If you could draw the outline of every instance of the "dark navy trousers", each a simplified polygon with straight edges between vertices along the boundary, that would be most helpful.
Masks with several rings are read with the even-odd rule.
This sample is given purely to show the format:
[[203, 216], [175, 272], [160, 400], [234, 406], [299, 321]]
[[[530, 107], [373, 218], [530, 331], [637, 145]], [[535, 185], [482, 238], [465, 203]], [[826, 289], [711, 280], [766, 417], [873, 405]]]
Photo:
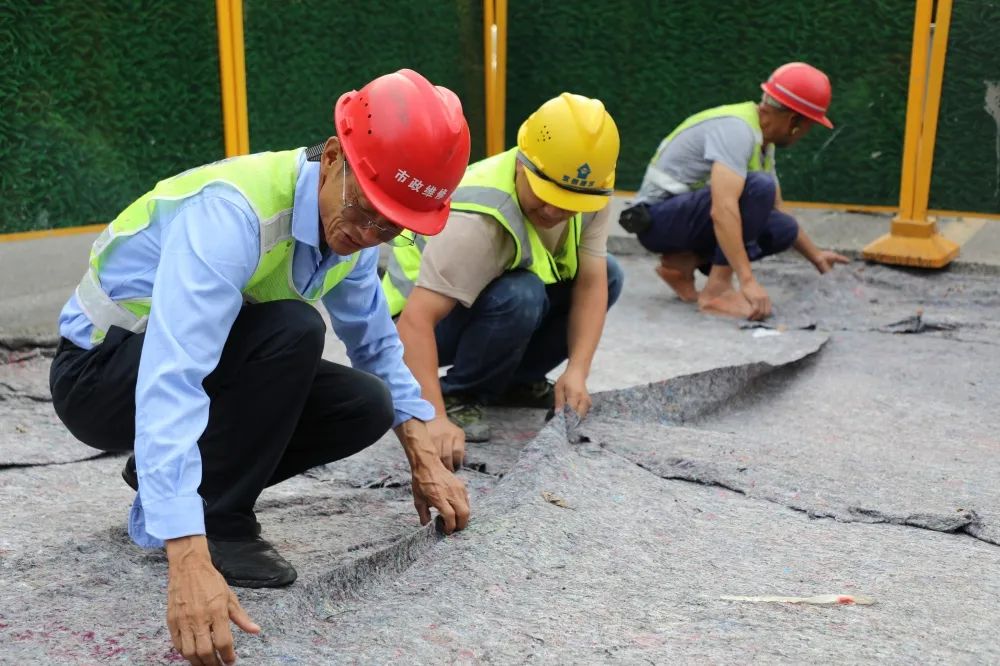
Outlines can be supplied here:
[[[714, 265], [729, 265], [727, 260], [717, 242], [711, 212], [711, 192], [709, 186], [695, 191], [672, 196], [648, 205], [651, 221], [650, 227], [636, 237], [647, 250], [658, 253], [693, 251]], [[743, 236], [748, 256], [751, 261], [782, 252], [792, 246], [798, 235], [798, 224], [793, 217], [775, 209], [776, 185], [772, 175], [752, 171], [747, 176], [739, 204], [743, 227]]]
[[[452, 366], [441, 380], [442, 393], [470, 395], [487, 403], [499, 396], [512, 384], [539, 381], [568, 357], [568, 326], [574, 281], [546, 285], [534, 274], [524, 269], [505, 273], [486, 286], [469, 309], [458, 305], [435, 327], [439, 364]], [[608, 286], [608, 309], [614, 304], [622, 291], [625, 275], [616, 260], [609, 254], [607, 260]]]

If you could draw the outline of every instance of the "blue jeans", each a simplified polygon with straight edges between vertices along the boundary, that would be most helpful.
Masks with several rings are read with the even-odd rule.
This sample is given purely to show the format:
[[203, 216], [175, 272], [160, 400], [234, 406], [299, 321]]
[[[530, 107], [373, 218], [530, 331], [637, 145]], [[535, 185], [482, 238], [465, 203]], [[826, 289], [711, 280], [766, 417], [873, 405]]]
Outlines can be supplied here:
[[[673, 196], [648, 205], [652, 225], [636, 237], [647, 250], [658, 253], [692, 251], [718, 265], [728, 265], [728, 261], [717, 242], [711, 212], [711, 192], [709, 186], [695, 191]], [[773, 177], [765, 173], [751, 172], [747, 176], [739, 204], [743, 228], [743, 237], [748, 256], [751, 261], [782, 252], [791, 247], [798, 235], [799, 229], [795, 218], [775, 209], [776, 186]]]
[[[569, 314], [574, 281], [546, 285], [533, 273], [523, 270], [505, 273], [486, 286], [469, 309], [459, 305], [435, 327], [439, 365], [453, 365], [440, 382], [444, 394], [461, 394], [487, 402], [498, 397], [512, 384], [532, 382], [543, 379], [548, 372], [567, 359]], [[607, 260], [609, 309], [618, 299], [624, 283], [624, 274], [617, 261], [609, 254]]]

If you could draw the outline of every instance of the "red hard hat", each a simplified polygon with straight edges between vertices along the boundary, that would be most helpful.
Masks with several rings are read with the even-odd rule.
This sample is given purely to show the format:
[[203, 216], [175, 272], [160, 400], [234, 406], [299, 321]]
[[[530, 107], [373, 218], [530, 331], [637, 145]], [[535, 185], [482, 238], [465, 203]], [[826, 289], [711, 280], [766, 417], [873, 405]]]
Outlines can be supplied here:
[[776, 69], [761, 87], [766, 93], [786, 107], [829, 128], [834, 126], [826, 116], [832, 96], [831, 84], [826, 74], [812, 66], [801, 62], [791, 62], [783, 65]]
[[346, 157], [366, 197], [380, 214], [400, 226], [420, 234], [433, 235], [442, 231], [449, 213], [451, 196], [464, 174], [470, 156], [470, 134], [459, 98], [449, 89], [433, 85], [418, 73], [407, 68], [375, 79], [358, 91], [351, 91], [341, 96], [335, 106], [334, 118], [336, 130]]

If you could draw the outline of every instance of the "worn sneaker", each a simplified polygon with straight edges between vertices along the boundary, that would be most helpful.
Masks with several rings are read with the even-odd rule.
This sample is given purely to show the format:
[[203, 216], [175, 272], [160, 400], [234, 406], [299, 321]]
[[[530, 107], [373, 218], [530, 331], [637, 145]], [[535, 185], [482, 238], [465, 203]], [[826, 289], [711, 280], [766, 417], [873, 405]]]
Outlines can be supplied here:
[[500, 397], [495, 404], [507, 407], [519, 407], [549, 409], [554, 406], [554, 384], [545, 378], [534, 382], [512, 384]]
[[463, 396], [455, 395], [446, 395], [444, 398], [447, 415], [452, 422], [463, 429], [467, 442], [485, 442], [490, 440], [490, 428], [484, 417], [482, 405]]

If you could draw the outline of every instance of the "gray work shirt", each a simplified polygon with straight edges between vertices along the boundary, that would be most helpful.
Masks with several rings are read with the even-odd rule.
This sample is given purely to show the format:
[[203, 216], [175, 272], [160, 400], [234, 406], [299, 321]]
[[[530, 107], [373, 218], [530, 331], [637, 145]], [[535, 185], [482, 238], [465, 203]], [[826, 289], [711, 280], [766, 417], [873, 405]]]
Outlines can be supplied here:
[[708, 181], [713, 162], [720, 162], [742, 177], [746, 178], [747, 166], [756, 147], [754, 131], [746, 122], [739, 118], [728, 116], [708, 119], [678, 133], [648, 168], [634, 202], [650, 203], [663, 198], [668, 194], [679, 194], [690, 190], [693, 184]]

